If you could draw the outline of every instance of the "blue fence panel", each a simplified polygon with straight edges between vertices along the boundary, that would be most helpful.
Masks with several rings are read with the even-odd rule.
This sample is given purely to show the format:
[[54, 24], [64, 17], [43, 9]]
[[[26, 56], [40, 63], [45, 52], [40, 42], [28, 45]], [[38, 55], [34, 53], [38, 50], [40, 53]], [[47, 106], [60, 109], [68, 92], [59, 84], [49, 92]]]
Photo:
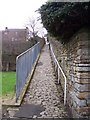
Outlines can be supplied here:
[[16, 62], [16, 99], [19, 97], [20, 93], [24, 86], [26, 82], [27, 78], [29, 74], [30, 73], [31, 73], [32, 68], [35, 62], [40, 51], [40, 47], [39, 49], [40, 45], [40, 43], [38, 43], [31, 48], [24, 52], [18, 56], [17, 55]]

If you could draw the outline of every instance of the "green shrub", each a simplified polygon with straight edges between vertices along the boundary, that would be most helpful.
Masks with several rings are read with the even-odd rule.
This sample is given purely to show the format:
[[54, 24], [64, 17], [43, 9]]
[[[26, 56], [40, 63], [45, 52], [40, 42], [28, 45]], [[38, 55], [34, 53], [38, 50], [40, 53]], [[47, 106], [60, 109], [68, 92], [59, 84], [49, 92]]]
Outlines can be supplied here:
[[41, 15], [42, 22], [44, 26], [50, 34], [51, 35], [55, 37], [60, 40], [61, 40], [62, 44], [63, 43], [69, 42], [68, 41], [72, 35], [80, 29], [84, 27], [90, 27], [90, 2], [71, 2], [73, 3], [69, 2], [47, 2], [47, 3], [41, 6], [39, 10], [38, 10]]

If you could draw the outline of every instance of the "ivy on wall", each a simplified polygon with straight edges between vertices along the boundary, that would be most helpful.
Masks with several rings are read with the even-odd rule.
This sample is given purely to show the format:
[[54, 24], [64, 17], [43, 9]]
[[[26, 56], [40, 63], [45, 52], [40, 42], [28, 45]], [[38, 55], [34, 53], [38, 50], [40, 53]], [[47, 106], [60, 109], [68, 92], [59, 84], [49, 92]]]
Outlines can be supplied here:
[[83, 27], [90, 27], [90, 2], [71, 2], [73, 3], [69, 2], [46, 2], [45, 4], [41, 6], [38, 10], [41, 15], [42, 22], [44, 26], [47, 30], [49, 34], [55, 37], [59, 40], [61, 40], [62, 43], [64, 43], [68, 42], [71, 36], [76, 32]]

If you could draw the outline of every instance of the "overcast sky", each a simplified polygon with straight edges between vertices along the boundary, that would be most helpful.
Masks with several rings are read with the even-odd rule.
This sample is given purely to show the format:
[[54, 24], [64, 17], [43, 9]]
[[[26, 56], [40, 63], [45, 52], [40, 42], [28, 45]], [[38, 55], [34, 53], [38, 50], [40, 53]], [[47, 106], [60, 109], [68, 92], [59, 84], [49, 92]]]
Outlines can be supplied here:
[[3, 28], [4, 30], [6, 26], [9, 28], [21, 28], [25, 27], [25, 25], [28, 21], [29, 18], [33, 16], [37, 16], [36, 12], [35, 14], [35, 10], [36, 10], [43, 4], [48, 0], [0, 0], [0, 27], [1, 31]]

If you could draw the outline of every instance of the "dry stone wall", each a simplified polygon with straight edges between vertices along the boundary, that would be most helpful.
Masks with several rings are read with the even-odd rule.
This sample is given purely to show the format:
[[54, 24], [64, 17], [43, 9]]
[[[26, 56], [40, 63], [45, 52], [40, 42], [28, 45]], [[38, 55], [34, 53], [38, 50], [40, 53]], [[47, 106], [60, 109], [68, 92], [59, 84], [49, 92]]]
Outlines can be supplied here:
[[[68, 107], [72, 113], [73, 117], [79, 118], [84, 117], [90, 117], [90, 83], [90, 49], [90, 37], [89, 35], [90, 31], [86, 29], [82, 29], [82, 30], [75, 34], [67, 44], [63, 45], [58, 41], [54, 40], [55, 39], [50, 38], [51, 43], [54, 49], [55, 54], [66, 75], [67, 77], [67, 103]], [[63, 87], [64, 81], [61, 77], [61, 83]]]

